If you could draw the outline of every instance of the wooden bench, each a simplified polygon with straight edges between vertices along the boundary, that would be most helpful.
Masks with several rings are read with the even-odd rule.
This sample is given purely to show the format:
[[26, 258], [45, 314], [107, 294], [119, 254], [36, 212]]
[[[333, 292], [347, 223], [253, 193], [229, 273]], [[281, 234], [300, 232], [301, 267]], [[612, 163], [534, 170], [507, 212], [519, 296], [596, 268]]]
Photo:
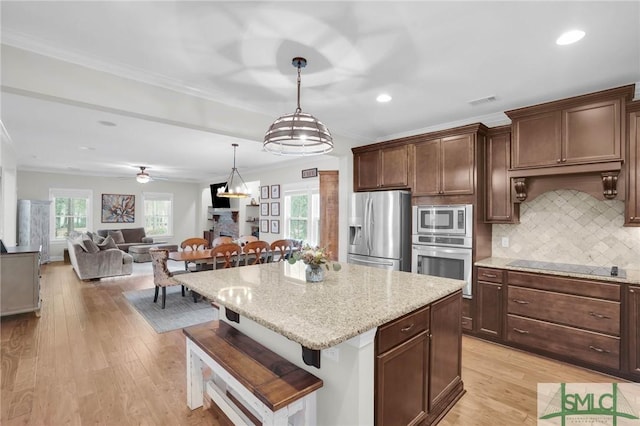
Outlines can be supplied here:
[[315, 391], [323, 386], [322, 380], [283, 358], [222, 321], [182, 329], [186, 336], [187, 376], [187, 404], [192, 409], [203, 406], [204, 391], [211, 399], [229, 418], [234, 424], [295, 425], [316, 425], [316, 410]]

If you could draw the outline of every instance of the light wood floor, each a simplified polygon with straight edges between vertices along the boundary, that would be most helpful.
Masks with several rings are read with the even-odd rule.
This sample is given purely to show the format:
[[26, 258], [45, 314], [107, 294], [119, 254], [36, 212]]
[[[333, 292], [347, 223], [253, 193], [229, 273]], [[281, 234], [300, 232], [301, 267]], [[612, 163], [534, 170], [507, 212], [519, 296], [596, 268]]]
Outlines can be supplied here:
[[[39, 320], [33, 313], [3, 317], [0, 325], [1, 379], [0, 424], [5, 425], [166, 425], [222, 425], [215, 415], [201, 409], [190, 411], [186, 406], [185, 351], [184, 337], [180, 330], [158, 335], [123, 297], [122, 291], [153, 287], [152, 276], [119, 277], [89, 282], [79, 281], [69, 265], [52, 263], [43, 267], [41, 283], [43, 306]], [[614, 378], [471, 338], [463, 337], [463, 379], [467, 392], [440, 425], [536, 425], [536, 383], [541, 382], [604, 382], [619, 381]]]

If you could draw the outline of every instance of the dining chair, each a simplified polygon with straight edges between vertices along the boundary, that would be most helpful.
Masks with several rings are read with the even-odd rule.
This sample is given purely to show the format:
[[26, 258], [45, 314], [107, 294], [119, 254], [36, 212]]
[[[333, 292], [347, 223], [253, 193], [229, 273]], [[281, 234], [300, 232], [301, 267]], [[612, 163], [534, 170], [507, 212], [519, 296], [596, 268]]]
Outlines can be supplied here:
[[231, 237], [225, 236], [221, 236], [216, 238], [212, 240], [211, 247], [213, 248], [219, 245], [224, 244], [233, 243], [233, 238]]
[[296, 247], [295, 242], [289, 239], [281, 239], [272, 242], [270, 246], [271, 252], [271, 262], [283, 261], [287, 259], [292, 255], [293, 251]]
[[[180, 248], [185, 251], [195, 251], [200, 249], [206, 249], [209, 247], [209, 243], [207, 239], [197, 237], [193, 237], [183, 240], [180, 245]], [[189, 270], [193, 271], [200, 270], [202, 265], [207, 262], [191, 261], [193, 262], [185, 261], [185, 270]], [[189, 263], [194, 264], [193, 269], [189, 269]]]
[[153, 248], [148, 251], [151, 257], [155, 288], [154, 303], [157, 303], [160, 288], [162, 288], [162, 309], [165, 309], [166, 299], [166, 286], [181, 285], [182, 289], [182, 296], [185, 297], [185, 287], [178, 282], [174, 277], [174, 275], [184, 273], [187, 271], [179, 271], [173, 272], [168, 270], [167, 263], [169, 253], [168, 249]]
[[244, 236], [240, 236], [237, 241], [238, 244], [243, 247], [248, 243], [250, 242], [254, 242], [260, 240], [256, 237], [251, 235], [246, 235]]
[[270, 254], [270, 244], [267, 242], [258, 240], [249, 242], [243, 247], [245, 266], [248, 265], [262, 264], [268, 262]]
[[232, 243], [226, 243], [214, 247], [211, 251], [213, 266], [213, 270], [218, 269], [218, 265], [222, 265], [222, 268], [226, 268], [235, 267], [239, 266], [239, 262], [242, 252], [242, 248], [238, 244]]

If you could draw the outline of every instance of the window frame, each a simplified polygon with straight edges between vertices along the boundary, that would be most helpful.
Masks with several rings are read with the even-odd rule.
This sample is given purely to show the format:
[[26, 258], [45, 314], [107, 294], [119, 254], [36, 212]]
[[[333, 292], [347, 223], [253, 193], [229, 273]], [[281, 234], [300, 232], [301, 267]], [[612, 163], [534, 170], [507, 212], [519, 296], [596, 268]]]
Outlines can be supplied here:
[[320, 211], [319, 206], [320, 202], [319, 185], [319, 181], [314, 183], [292, 184], [283, 185], [281, 195], [284, 207], [281, 211], [283, 218], [283, 227], [281, 230], [283, 237], [288, 239], [292, 238], [290, 234], [291, 230], [290, 222], [291, 220], [291, 196], [302, 195], [307, 195], [310, 199], [309, 207], [311, 216], [306, 218], [307, 222], [307, 238], [305, 242], [311, 245], [315, 245], [319, 244], [320, 220]]
[[51, 202], [52, 207], [50, 209], [50, 242], [58, 242], [66, 240], [67, 236], [60, 237], [56, 237], [56, 211], [55, 204], [57, 198], [66, 198], [87, 199], [86, 224], [87, 230], [89, 231], [93, 229], [93, 190], [89, 189], [59, 188], [49, 188], [49, 199]]
[[[174, 193], [158, 192], [142, 192], [142, 225], [145, 230], [146, 235], [150, 237], [172, 237], [174, 228], [173, 224], [174, 220]], [[150, 234], [147, 229], [146, 204], [147, 201], [169, 201], [170, 203], [169, 216], [167, 222], [167, 234]]]

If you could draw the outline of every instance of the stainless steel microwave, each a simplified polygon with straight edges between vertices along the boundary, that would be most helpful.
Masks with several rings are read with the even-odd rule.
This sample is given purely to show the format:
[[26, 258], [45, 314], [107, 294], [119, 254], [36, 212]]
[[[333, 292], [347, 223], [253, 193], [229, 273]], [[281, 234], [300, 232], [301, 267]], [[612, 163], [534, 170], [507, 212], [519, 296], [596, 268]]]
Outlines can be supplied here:
[[468, 237], [472, 237], [472, 231], [473, 205], [442, 205], [420, 206], [413, 206], [413, 235], [428, 234], [456, 235]]

